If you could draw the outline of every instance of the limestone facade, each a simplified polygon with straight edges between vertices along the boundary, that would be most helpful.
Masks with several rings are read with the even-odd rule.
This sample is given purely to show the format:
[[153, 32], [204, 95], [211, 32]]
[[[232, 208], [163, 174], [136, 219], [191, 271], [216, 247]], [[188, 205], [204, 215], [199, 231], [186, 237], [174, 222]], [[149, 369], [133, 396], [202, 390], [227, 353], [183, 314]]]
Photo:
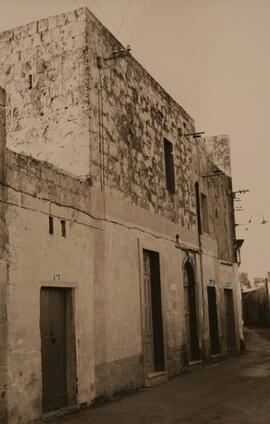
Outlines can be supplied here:
[[[43, 357], [41, 338], [42, 319], [40, 306], [42, 289], [65, 288], [71, 296], [70, 316], [67, 320], [68, 334], [72, 333], [67, 350], [67, 407], [89, 405], [95, 400], [160, 382], [179, 374], [196, 360], [210, 362], [217, 354], [221, 358], [239, 350], [242, 336], [240, 294], [235, 246], [234, 217], [228, 136], [202, 140], [189, 135], [195, 132], [194, 121], [164, 90], [131, 55], [125, 52], [120, 44], [85, 7], [72, 12], [43, 20], [0, 34], [0, 84], [7, 92], [0, 92], [1, 188], [0, 218], [1, 232], [0, 254], [1, 276], [1, 333], [0, 358], [1, 392], [0, 403], [3, 422], [27, 424], [41, 420], [44, 414], [43, 401]], [[213, 316], [213, 298], [216, 306], [216, 328], [212, 326], [209, 316]], [[228, 322], [228, 298], [232, 299], [233, 316]], [[213, 331], [218, 335], [218, 349], [213, 349]], [[230, 325], [233, 321], [234, 343], [230, 345]], [[7, 149], [5, 143], [5, 113]]]

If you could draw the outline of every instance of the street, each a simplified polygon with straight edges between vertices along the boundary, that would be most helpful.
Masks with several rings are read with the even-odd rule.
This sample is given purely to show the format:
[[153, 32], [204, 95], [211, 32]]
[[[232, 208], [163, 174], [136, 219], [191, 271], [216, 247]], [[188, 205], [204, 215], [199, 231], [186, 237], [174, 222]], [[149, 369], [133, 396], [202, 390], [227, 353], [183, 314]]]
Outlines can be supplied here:
[[165, 384], [149, 389], [144, 389], [136, 393], [69, 415], [58, 418], [51, 423], [56, 424], [170, 424], [251, 424], [269, 423], [270, 419], [270, 329], [253, 329], [246, 331], [246, 343], [247, 349], [246, 353], [228, 359], [209, 366], [205, 366], [170, 380]]

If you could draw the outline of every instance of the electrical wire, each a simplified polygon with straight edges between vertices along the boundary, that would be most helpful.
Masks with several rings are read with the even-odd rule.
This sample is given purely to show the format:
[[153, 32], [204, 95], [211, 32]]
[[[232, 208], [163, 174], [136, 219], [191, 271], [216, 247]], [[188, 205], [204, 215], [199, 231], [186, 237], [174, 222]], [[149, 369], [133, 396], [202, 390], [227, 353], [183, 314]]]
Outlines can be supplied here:
[[122, 27], [124, 23], [127, 16], [127, 15], [132, 3], [133, 3], [133, 0], [130, 0], [125, 12], [124, 13], [119, 26], [117, 33], [117, 35], [119, 34]]
[[96, 226], [89, 224], [84, 223], [79, 221], [70, 219], [56, 214], [53, 214], [51, 211], [51, 204], [50, 207], [50, 212], [48, 213], [44, 212], [44, 211], [33, 208], [26, 206], [20, 205], [16, 203], [7, 201], [0, 199], [0, 203], [5, 204], [16, 207], [26, 210], [34, 212], [47, 216], [51, 216], [55, 218], [62, 219], [63, 219], [68, 222], [75, 223], [78, 225], [80, 225], [94, 229], [105, 232], [105, 230]]
[[89, 1], [91, 1], [96, 7], [103, 15], [114, 29], [116, 32], [117, 30], [117, 29], [115, 25], [111, 19], [106, 13], [95, 0], [87, 0], [83, 0], [87, 5], [90, 9], [91, 10], [92, 8], [89, 3]]
[[78, 6], [80, 9], [82, 7], [79, 2], [78, 0], [73, 0], [77, 7]]
[[[55, 204], [56, 206], [71, 209], [81, 213], [89, 217], [94, 220], [104, 222], [104, 221], [109, 223], [116, 224], [122, 227], [132, 230], [137, 230], [144, 233], [151, 235], [158, 239], [163, 239], [175, 243], [174, 239], [164, 236], [159, 236], [153, 232], [142, 229], [140, 227], [124, 224], [118, 221], [102, 217], [97, 217], [94, 215], [79, 208], [66, 204], [61, 204], [60, 202], [49, 199], [45, 197], [37, 196], [32, 193], [20, 190], [8, 184], [0, 183], [0, 185], [4, 186], [18, 193], [27, 195], [38, 200], [45, 201], [49, 202], [51, 204]], [[0, 200], [1, 203], [11, 204], [14, 206], [20, 207], [25, 209], [29, 209], [34, 211], [38, 210], [16, 204], [11, 203], [4, 200]], [[191, 247], [187, 245], [183, 245], [185, 249], [189, 248], [194, 251], [194, 246]], [[42, 213], [49, 216], [46, 212], [39, 211]]]
[[[70, 205], [62, 204], [59, 202], [43, 197], [37, 196], [32, 193], [20, 190], [8, 184], [1, 183], [0, 181], [0, 185], [4, 186], [18, 193], [27, 195], [38, 200], [46, 201], [59, 207], [71, 209], [81, 213], [97, 221], [110, 223], [111, 224], [117, 225], [128, 230], [135, 230], [141, 232], [141, 233], [150, 235], [156, 239], [165, 240], [174, 244], [177, 248], [182, 250], [186, 252], [187, 250], [194, 251], [202, 255], [210, 257], [219, 261], [223, 260], [216, 256], [202, 251], [199, 247], [195, 246], [191, 246], [187, 244], [183, 243], [179, 243], [176, 245], [175, 239], [168, 237], [164, 236], [160, 236], [150, 231], [141, 228], [137, 226], [130, 225], [122, 223], [118, 221], [104, 217], [99, 218], [79, 208]], [[1, 203], [31, 211], [43, 214], [47, 216], [54, 216], [58, 218], [63, 218], [62, 216], [56, 215], [25, 206], [20, 205], [15, 203], [0, 199], [0, 203]], [[66, 221], [73, 222], [79, 225], [81, 225], [96, 229], [102, 231], [106, 231], [99, 227], [89, 224], [83, 223], [78, 221], [64, 218]]]
[[[119, 33], [120, 33], [119, 28], [119, 27], [117, 28], [115, 24], [101, 6], [94, 0], [80, 0], [84, 2], [91, 12], [92, 14], [93, 6], [90, 6], [90, 5], [89, 1], [93, 3], [98, 10], [99, 10], [110, 25], [115, 34], [116, 34], [115, 37], [116, 39]], [[121, 36], [122, 40], [125, 45], [130, 44], [126, 37]], [[130, 5], [128, 8], [129, 9]], [[75, 0], [77, 1], [79, 0]]]

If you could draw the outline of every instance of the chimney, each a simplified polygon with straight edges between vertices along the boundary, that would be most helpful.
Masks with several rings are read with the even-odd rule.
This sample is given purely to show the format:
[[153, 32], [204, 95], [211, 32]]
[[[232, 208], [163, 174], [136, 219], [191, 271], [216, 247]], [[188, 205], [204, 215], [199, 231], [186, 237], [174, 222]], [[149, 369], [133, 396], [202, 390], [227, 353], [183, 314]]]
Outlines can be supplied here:
[[5, 170], [5, 164], [6, 144], [6, 93], [4, 89], [0, 87], [0, 181], [4, 182]]

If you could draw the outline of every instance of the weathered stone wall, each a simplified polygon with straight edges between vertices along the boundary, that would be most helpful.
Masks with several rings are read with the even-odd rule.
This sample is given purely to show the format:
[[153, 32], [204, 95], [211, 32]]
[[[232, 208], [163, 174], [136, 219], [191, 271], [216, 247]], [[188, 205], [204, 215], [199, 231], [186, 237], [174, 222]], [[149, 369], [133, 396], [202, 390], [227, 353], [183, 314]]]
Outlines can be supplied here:
[[[103, 182], [106, 189], [120, 198], [189, 228], [194, 228], [196, 220], [195, 203], [192, 170], [194, 159], [192, 152], [192, 138], [182, 137], [181, 133], [189, 133], [194, 131], [194, 123], [192, 119], [160, 86], [133, 57], [128, 57], [105, 62], [103, 67], [98, 73], [97, 64], [97, 56], [107, 58], [113, 50], [122, 48], [118, 41], [102, 26], [90, 12], [86, 10], [87, 16], [87, 35], [88, 55], [91, 119], [90, 132], [92, 161], [96, 164], [96, 171], [93, 175], [94, 180], [99, 181], [102, 172], [104, 175]], [[176, 194], [171, 194], [166, 189], [163, 137], [173, 143], [174, 157]]]
[[[86, 8], [47, 19], [4, 33], [0, 37], [0, 46], [4, 59], [0, 61], [0, 81], [8, 90], [8, 143], [11, 148], [47, 161], [79, 176], [91, 173], [92, 187], [61, 172], [51, 165], [8, 151], [8, 190], [11, 261], [10, 318], [13, 325], [9, 340], [10, 356], [10, 419], [13, 424], [19, 416], [22, 423], [41, 415], [40, 333], [38, 326], [40, 285], [46, 280], [53, 284], [52, 275], [63, 274], [63, 284], [77, 284], [78, 338], [78, 403], [88, 403], [94, 398], [139, 387], [144, 384], [141, 319], [141, 282], [143, 278], [139, 260], [143, 247], [160, 253], [162, 300], [167, 375], [172, 376], [180, 374], [183, 364], [183, 349], [186, 342], [184, 309], [183, 264], [187, 253], [176, 245], [176, 234], [180, 234], [180, 243], [196, 252], [198, 312], [200, 346], [205, 356], [209, 355], [209, 340], [206, 291], [208, 279], [214, 279], [220, 284], [218, 302], [222, 344], [225, 352], [223, 297], [223, 283], [234, 278], [230, 264], [224, 269], [219, 260], [233, 261], [232, 203], [230, 179], [226, 176], [204, 178], [216, 169], [212, 159], [199, 140], [182, 135], [194, 131], [194, 121], [131, 56], [106, 63], [100, 72], [97, 67], [97, 56], [108, 57], [114, 48], [122, 47]], [[194, 183], [199, 180], [200, 191], [208, 196], [210, 232], [198, 238]], [[176, 194], [169, 193], [166, 188], [163, 137], [173, 142]], [[67, 240], [63, 241], [59, 234], [52, 239], [48, 234], [48, 214], [53, 214], [58, 223], [64, 217], [69, 223]], [[28, 86], [32, 74], [32, 89]], [[29, 311], [23, 307], [28, 301]]]
[[7, 206], [6, 202], [7, 198], [7, 191], [5, 185], [5, 163], [6, 141], [6, 131], [5, 127], [6, 117], [6, 109], [5, 111], [6, 100], [5, 91], [0, 87], [0, 422], [4, 424], [7, 418], [7, 333], [8, 329], [7, 306], [8, 265], [7, 262], [8, 236], [6, 222], [6, 214]]
[[31, 23], [0, 34], [0, 85], [6, 89], [7, 95], [7, 146], [13, 150], [25, 153], [39, 159], [50, 162], [61, 168], [79, 175], [89, 174], [89, 137], [88, 132], [89, 122], [88, 99], [88, 90], [86, 86], [86, 73], [85, 48], [86, 44], [85, 27], [85, 13], [83, 9]]
[[[196, 141], [182, 135], [194, 131], [194, 121], [161, 87], [134, 58], [130, 57], [104, 62], [104, 67], [98, 71], [97, 56], [107, 58], [114, 49], [122, 49], [121, 45], [112, 35], [85, 7], [70, 13], [42, 20], [1, 34], [0, 47], [3, 53], [0, 65], [0, 82], [8, 89], [8, 117], [7, 122], [8, 146], [17, 151], [22, 151], [39, 159], [47, 161], [78, 175], [90, 174], [96, 186], [101, 187], [119, 198], [164, 217], [188, 229], [196, 230], [196, 213], [194, 183], [198, 177], [196, 168], [198, 163]], [[163, 137], [173, 142], [176, 194], [169, 193], [166, 188]], [[220, 155], [227, 164], [228, 155], [217, 148], [214, 138], [211, 147], [215, 159]], [[32, 89], [28, 87], [32, 75]]]
[[[209, 221], [209, 233], [202, 236], [214, 240], [217, 247], [216, 253], [217, 257], [224, 260], [235, 262], [235, 251], [234, 247], [235, 235], [235, 231], [234, 210], [232, 188], [232, 178], [223, 172], [219, 174], [216, 163], [212, 160], [211, 147], [209, 144], [206, 149], [203, 141], [198, 147], [198, 179], [201, 192], [207, 196]], [[214, 146], [214, 155], [218, 148], [218, 141]], [[221, 138], [221, 152], [223, 151], [223, 142]], [[228, 157], [228, 150], [226, 149], [225, 156]], [[219, 160], [221, 160], [222, 154], [219, 155]]]
[[212, 211], [213, 235], [217, 243], [218, 251], [218, 258], [225, 260], [235, 262], [235, 258], [234, 241], [235, 239], [234, 222], [233, 199], [232, 194], [231, 178], [224, 175], [225, 176], [214, 177], [213, 187], [210, 191], [211, 200], [210, 206]]
[[[191, 140], [180, 136], [181, 132], [193, 132], [195, 123], [188, 115], [132, 57], [112, 62], [110, 69], [103, 69], [98, 73], [97, 56], [105, 57], [111, 54], [113, 48], [121, 46], [87, 9], [79, 9], [73, 12], [46, 19], [2, 33], [0, 37], [1, 60], [0, 65], [0, 83], [8, 91], [7, 118], [7, 141], [10, 148], [52, 163], [77, 175], [90, 174], [97, 183], [102, 179], [106, 187], [132, 203], [148, 209], [190, 228], [195, 225], [195, 211], [191, 175], [193, 159], [192, 155]], [[167, 137], [174, 144], [176, 194], [172, 195], [165, 189], [165, 176], [163, 144], [163, 137]]]
[[223, 172], [227, 175], [231, 177], [231, 161], [230, 144], [230, 140], [228, 135], [219, 135], [217, 136], [203, 137], [202, 142], [210, 158], [215, 165]]

